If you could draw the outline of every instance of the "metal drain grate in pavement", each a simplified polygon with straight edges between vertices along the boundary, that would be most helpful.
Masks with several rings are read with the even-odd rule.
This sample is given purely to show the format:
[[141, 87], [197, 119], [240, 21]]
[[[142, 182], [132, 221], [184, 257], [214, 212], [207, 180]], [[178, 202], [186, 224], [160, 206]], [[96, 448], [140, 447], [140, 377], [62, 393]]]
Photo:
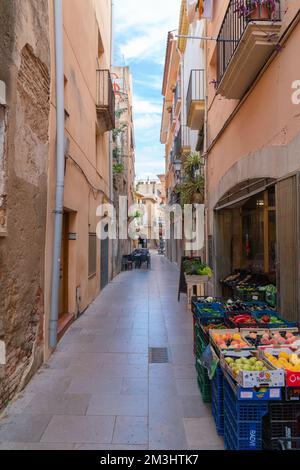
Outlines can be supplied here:
[[169, 361], [167, 348], [149, 348], [149, 363], [168, 363]]

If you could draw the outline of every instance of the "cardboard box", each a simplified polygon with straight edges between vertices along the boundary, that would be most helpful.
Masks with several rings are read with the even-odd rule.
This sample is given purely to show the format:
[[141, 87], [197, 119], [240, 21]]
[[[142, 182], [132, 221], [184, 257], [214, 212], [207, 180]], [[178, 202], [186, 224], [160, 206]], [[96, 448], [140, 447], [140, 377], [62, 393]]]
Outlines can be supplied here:
[[266, 387], [285, 387], [285, 374], [283, 369], [275, 369], [271, 367], [266, 361], [263, 361], [268, 370], [260, 371], [240, 371], [237, 376], [234, 375], [232, 370], [229, 366], [225, 360], [226, 357], [245, 357], [257, 356], [257, 353], [249, 351], [249, 354], [247, 356], [243, 355], [237, 355], [237, 353], [233, 355], [230, 352], [224, 353], [221, 359], [221, 365], [224, 370], [243, 388]]
[[[279, 369], [274, 365], [270, 362], [268, 360], [265, 356], [265, 353], [269, 353], [277, 357], [280, 352], [286, 352], [293, 355], [294, 351], [288, 348], [267, 348], [262, 351], [261, 352], [261, 356], [267, 364], [271, 367], [276, 370], [282, 370], [280, 369]], [[287, 387], [300, 387], [300, 372], [296, 372], [285, 369], [284, 372], [285, 372], [286, 384]]]

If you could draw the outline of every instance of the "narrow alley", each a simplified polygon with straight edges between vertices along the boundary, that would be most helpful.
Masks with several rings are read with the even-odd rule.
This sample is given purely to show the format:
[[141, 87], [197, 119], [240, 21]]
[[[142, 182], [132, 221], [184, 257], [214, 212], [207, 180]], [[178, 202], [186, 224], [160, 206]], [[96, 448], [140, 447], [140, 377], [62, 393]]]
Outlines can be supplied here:
[[[198, 387], [194, 365], [192, 316], [187, 309], [185, 296], [177, 303], [178, 269], [164, 257], [152, 253], [152, 268], [123, 272], [110, 283], [92, 305], [70, 328], [62, 339], [50, 360], [30, 382], [17, 400], [6, 409], [0, 432], [0, 449], [67, 449], [123, 450], [168, 449], [174, 450], [195, 449], [223, 449], [223, 442], [216, 433], [210, 406], [203, 404]], [[166, 347], [168, 352], [168, 363], [149, 363], [148, 349], [152, 347]]]

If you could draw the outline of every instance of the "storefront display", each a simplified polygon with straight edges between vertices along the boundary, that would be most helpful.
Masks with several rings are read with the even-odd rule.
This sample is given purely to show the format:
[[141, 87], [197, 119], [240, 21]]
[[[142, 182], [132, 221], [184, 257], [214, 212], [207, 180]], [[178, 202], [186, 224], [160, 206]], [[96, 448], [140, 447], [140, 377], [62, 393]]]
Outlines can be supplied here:
[[[211, 401], [212, 412], [218, 433], [224, 437], [226, 450], [246, 450], [279, 449], [279, 445], [289, 449], [299, 449], [300, 432], [300, 338], [298, 326], [291, 326], [272, 309], [267, 321], [266, 314], [267, 304], [262, 302], [245, 302], [211, 298], [193, 298], [193, 309], [194, 318], [196, 366], [200, 391], [205, 402]], [[277, 413], [282, 413], [284, 425], [280, 431], [280, 441], [275, 439], [278, 426], [275, 418], [275, 404]], [[257, 328], [254, 324], [243, 328], [243, 320], [247, 323], [252, 319], [259, 323], [263, 316], [268, 328]], [[284, 414], [288, 408], [295, 420], [291, 432]], [[239, 319], [239, 326], [233, 329], [228, 327], [232, 316]], [[233, 310], [238, 306], [240, 310]], [[220, 328], [225, 325], [225, 329]]]

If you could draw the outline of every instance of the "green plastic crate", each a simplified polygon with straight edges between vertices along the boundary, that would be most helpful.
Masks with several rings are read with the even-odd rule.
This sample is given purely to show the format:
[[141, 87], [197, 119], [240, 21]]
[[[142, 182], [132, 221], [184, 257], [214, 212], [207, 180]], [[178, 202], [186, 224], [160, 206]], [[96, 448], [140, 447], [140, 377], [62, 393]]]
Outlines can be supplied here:
[[198, 384], [202, 397], [203, 402], [206, 403], [210, 403], [211, 401], [211, 382], [209, 379], [207, 370], [198, 362], [200, 361], [196, 361], [197, 378]]

